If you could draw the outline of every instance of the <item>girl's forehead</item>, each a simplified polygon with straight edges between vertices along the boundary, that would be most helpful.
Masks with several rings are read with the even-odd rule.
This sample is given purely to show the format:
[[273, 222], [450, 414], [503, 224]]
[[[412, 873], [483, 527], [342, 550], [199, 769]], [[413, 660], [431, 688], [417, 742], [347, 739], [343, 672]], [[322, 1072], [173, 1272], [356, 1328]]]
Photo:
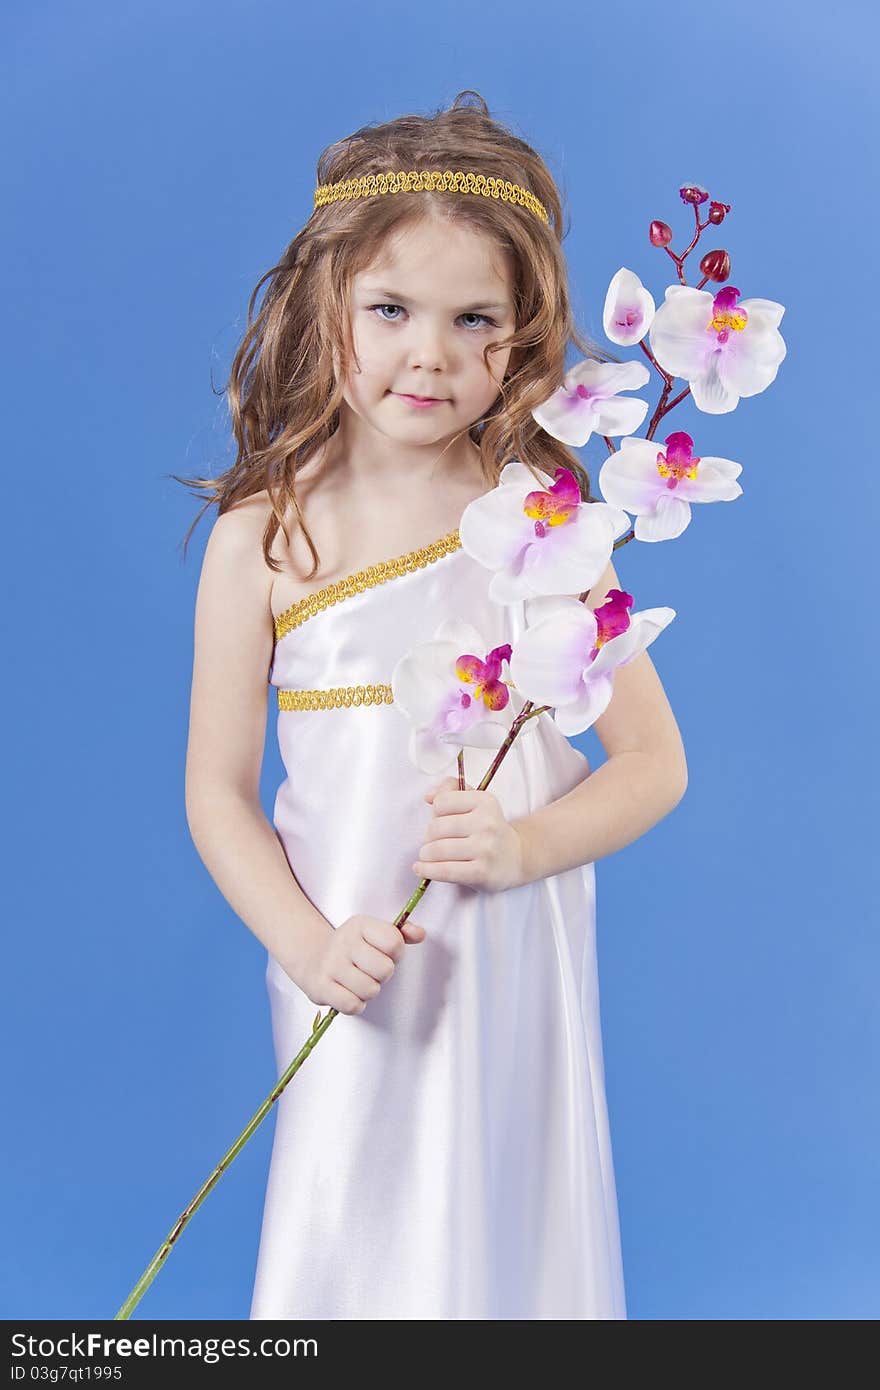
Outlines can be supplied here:
[[511, 267], [506, 258], [493, 247], [488, 253], [485, 247], [470, 254], [460, 254], [447, 247], [432, 254], [403, 254], [397, 257], [377, 259], [355, 273], [352, 279], [357, 286], [378, 293], [416, 293], [419, 285], [452, 281], [468, 292], [505, 301], [511, 286]]
[[396, 269], [419, 262], [440, 252], [447, 257], [479, 260], [484, 263], [490, 258], [494, 261], [500, 258], [501, 247], [488, 233], [468, 223], [451, 220], [438, 221], [431, 219], [392, 232], [361, 273], [384, 272], [391, 273]]

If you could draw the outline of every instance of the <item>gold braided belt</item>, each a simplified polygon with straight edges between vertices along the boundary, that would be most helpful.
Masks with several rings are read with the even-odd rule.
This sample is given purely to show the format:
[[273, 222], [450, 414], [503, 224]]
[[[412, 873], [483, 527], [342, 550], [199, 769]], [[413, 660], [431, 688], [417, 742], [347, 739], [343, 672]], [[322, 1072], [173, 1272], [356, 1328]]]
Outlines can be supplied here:
[[385, 683], [321, 689], [277, 689], [278, 710], [296, 711], [319, 710], [367, 705], [393, 704], [392, 685]]

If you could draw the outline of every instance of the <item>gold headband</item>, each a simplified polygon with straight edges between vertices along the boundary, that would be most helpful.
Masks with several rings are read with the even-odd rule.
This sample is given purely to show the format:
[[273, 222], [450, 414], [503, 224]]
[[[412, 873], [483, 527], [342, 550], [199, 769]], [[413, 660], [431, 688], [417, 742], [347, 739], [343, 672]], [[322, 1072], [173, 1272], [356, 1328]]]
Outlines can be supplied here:
[[436, 190], [469, 193], [516, 203], [526, 207], [549, 225], [549, 218], [545, 206], [527, 189], [504, 180], [460, 171], [414, 170], [410, 171], [394, 171], [318, 186], [314, 194], [314, 209], [332, 202], [397, 192]]

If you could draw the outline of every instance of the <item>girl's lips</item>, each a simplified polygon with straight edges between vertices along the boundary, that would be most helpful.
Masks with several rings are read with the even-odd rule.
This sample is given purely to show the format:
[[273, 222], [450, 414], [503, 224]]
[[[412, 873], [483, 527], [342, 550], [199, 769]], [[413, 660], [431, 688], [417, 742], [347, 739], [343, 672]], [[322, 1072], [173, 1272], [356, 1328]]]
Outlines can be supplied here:
[[404, 393], [395, 393], [401, 399], [417, 406], [427, 406], [446, 402], [443, 398], [431, 398], [419, 397]]

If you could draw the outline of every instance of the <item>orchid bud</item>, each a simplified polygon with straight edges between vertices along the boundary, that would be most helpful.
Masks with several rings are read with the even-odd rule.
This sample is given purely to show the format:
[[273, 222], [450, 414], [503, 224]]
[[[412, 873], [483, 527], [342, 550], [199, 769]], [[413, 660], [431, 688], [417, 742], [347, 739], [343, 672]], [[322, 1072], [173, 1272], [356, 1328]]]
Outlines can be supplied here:
[[705, 253], [700, 262], [700, 271], [707, 279], [718, 282], [722, 282], [728, 279], [730, 274], [730, 258], [726, 250], [716, 249]]
[[707, 217], [708, 222], [718, 225], [722, 222], [731, 209], [730, 205], [713, 200], [710, 204], [710, 208]]
[[693, 184], [686, 184], [681, 187], [679, 192], [683, 202], [697, 205], [701, 204], [707, 200], [709, 196], [708, 191], [699, 185]]
[[665, 247], [671, 242], [673, 234], [672, 230], [667, 223], [657, 220], [653, 220], [650, 225], [649, 232], [649, 239], [651, 244], [656, 247]]

